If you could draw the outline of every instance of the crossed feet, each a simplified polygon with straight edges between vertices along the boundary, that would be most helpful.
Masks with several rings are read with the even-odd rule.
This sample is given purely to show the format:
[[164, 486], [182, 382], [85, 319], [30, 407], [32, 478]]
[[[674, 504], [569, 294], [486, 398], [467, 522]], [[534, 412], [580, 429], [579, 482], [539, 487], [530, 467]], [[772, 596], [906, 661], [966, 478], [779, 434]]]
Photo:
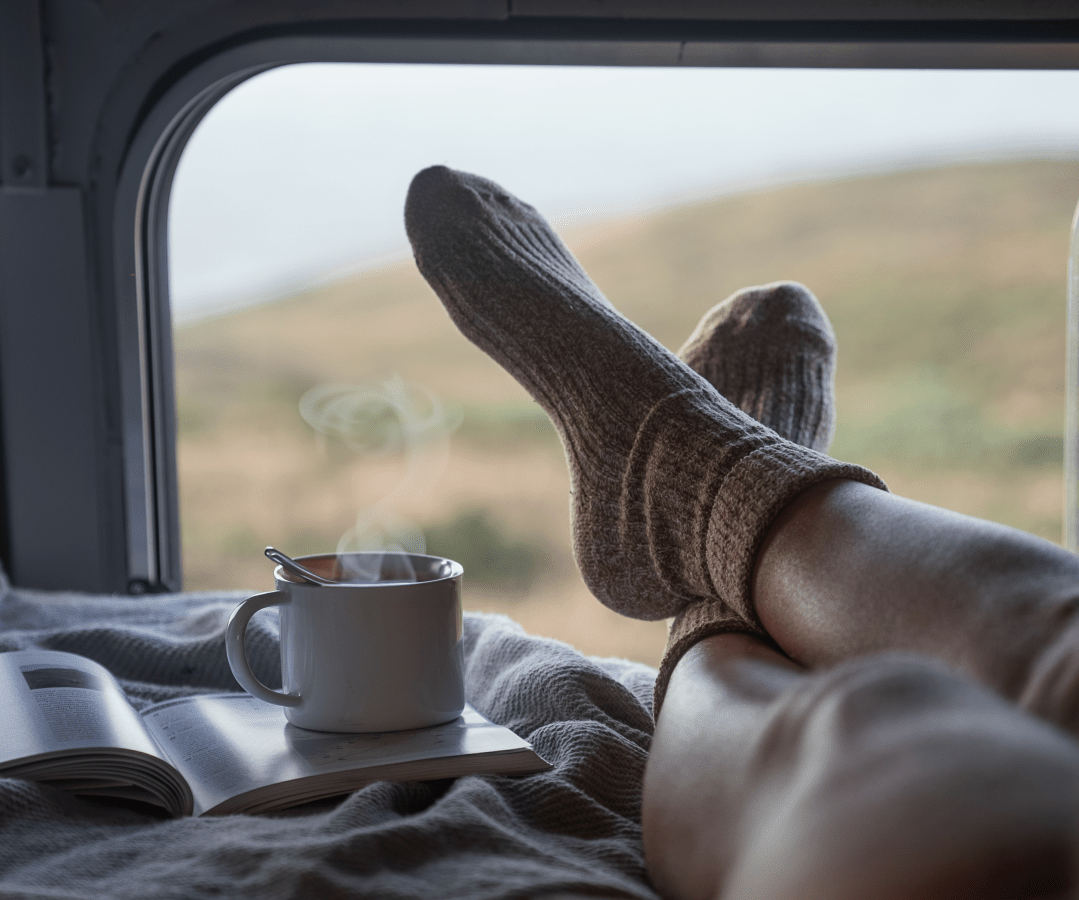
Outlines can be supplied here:
[[835, 338], [828, 320], [814, 297], [799, 284], [781, 283], [741, 291], [708, 312], [677, 357], [615, 311], [539, 213], [490, 180], [438, 166], [420, 172], [409, 187], [404, 220], [419, 268], [462, 333], [507, 369], [548, 413], [561, 436], [571, 472], [573, 551], [591, 593], [616, 612], [642, 619], [676, 618], [657, 688], [657, 701], [681, 652], [708, 634], [736, 631], [766, 637], [750, 598], [751, 567], [767, 528], [790, 499], [816, 483], [841, 477], [885, 488], [873, 472], [824, 456], [834, 431]]
[[[657, 715], [674, 666], [688, 649], [712, 634], [744, 632], [772, 645], [754, 607], [751, 588], [757, 554], [779, 513], [805, 501], [814, 486], [839, 478], [885, 489], [873, 472], [825, 457], [834, 429], [835, 338], [827, 318], [812, 294], [798, 284], [780, 283], [740, 291], [707, 313], [677, 357], [616, 312], [538, 212], [487, 179], [435, 166], [415, 176], [406, 199], [405, 222], [418, 266], [462, 332], [516, 377], [549, 414], [562, 438], [571, 472], [573, 546], [579, 568], [593, 594], [616, 612], [642, 619], [675, 618], [655, 689]], [[925, 535], [941, 527], [955, 540], [960, 558], [920, 585], [923, 604], [910, 614], [943, 621], [950, 607], [971, 603], [966, 629], [975, 641], [993, 621], [1013, 634], [990, 633], [978, 677], [1037, 714], [1079, 733], [1079, 597], [1075, 590], [1075, 558], [1026, 535], [960, 517], [926, 516], [899, 500], [888, 508], [899, 534], [932, 561], [942, 548], [925, 546]], [[953, 648], [952, 664], [968, 668], [973, 654]], [[944, 584], [971, 597], [937, 597]], [[863, 614], [873, 596], [851, 599]], [[958, 572], [976, 563], [970, 579], [955, 581]], [[868, 591], [887, 594], [888, 585], [870, 584]]]

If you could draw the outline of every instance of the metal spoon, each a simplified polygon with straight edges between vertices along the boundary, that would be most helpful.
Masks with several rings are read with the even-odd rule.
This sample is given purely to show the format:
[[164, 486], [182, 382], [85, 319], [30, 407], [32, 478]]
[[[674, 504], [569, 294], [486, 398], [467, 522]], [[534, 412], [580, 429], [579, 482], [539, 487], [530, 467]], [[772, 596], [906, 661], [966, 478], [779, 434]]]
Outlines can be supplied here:
[[339, 582], [324, 578], [314, 573], [282, 552], [271, 546], [267, 546], [264, 552], [265, 556], [290, 572], [310, 583], [323, 586], [330, 586], [342, 584]]

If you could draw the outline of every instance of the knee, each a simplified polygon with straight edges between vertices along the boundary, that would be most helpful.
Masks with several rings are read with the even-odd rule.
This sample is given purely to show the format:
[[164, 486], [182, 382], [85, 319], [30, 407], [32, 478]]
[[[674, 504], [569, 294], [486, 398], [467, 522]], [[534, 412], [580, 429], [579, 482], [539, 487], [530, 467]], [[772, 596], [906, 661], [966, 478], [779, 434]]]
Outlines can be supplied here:
[[1074, 798], [1079, 796], [1079, 748], [1059, 732], [1023, 715], [996, 696], [928, 661], [886, 657], [858, 660], [818, 676], [778, 705], [756, 758], [754, 800], [744, 820], [739, 853], [727, 880], [726, 898], [739, 898], [925, 898], [1049, 896], [1067, 890], [1078, 829]]

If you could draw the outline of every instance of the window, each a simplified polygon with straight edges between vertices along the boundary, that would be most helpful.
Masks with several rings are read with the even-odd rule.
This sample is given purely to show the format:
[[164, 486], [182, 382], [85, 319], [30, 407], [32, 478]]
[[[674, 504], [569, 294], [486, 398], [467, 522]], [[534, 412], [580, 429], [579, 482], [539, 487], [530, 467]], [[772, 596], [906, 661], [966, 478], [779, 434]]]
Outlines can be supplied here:
[[[193, 136], [175, 177], [170, 227], [185, 587], [259, 588], [269, 584], [271, 566], [260, 555], [267, 542], [295, 554], [333, 550], [340, 540], [413, 542], [418, 527], [431, 550], [465, 562], [468, 606], [507, 612], [531, 630], [563, 638], [590, 652], [659, 660], [665, 629], [605, 614], [576, 576], [568, 545], [567, 477], [556, 437], [541, 412], [509, 377], [457, 333], [410, 262], [400, 220], [407, 180], [424, 165], [442, 162], [493, 177], [549, 215], [614, 305], [675, 350], [705, 310], [741, 286], [786, 278], [804, 281], [820, 297], [840, 336], [839, 428], [833, 454], [872, 466], [904, 494], [1060, 539], [1064, 281], [1068, 221], [1079, 191], [1079, 125], [1059, 113], [1079, 87], [1073, 73], [973, 73], [313, 65], [274, 70], [245, 83], [219, 103]], [[406, 448], [394, 419], [401, 408], [429, 426]]]

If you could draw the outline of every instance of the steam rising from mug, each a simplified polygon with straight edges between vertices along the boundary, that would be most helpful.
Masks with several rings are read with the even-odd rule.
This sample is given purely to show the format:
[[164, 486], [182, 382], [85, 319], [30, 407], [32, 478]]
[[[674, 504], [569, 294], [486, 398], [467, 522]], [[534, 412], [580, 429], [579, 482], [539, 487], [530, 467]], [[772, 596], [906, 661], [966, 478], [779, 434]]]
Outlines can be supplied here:
[[[365, 385], [326, 384], [310, 390], [299, 401], [300, 416], [321, 436], [339, 437], [349, 448], [370, 459], [402, 454], [406, 468], [398, 484], [384, 496], [359, 510], [355, 523], [338, 541], [337, 554], [353, 551], [403, 551], [423, 554], [427, 548], [422, 531], [395, 511], [403, 496], [414, 491], [424, 492], [441, 477], [447, 458], [450, 433], [461, 424], [461, 410], [443, 404], [434, 394], [395, 375], [380, 383]], [[342, 576], [353, 582], [378, 582], [382, 556], [370, 555], [357, 562], [355, 556], [342, 558]], [[396, 578], [415, 580], [415, 574], [394, 572]]]

